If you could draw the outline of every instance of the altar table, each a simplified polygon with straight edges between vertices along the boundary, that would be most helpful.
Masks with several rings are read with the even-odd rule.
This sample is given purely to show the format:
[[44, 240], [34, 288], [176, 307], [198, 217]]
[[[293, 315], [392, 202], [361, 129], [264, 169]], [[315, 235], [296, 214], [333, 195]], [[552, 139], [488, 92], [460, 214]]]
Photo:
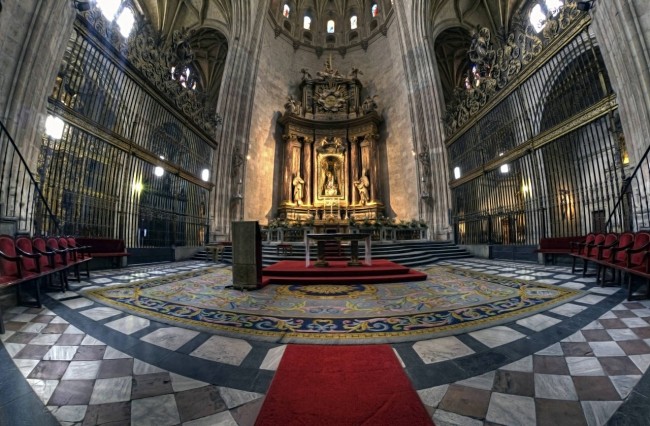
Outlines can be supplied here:
[[350, 241], [351, 253], [351, 258], [347, 266], [360, 266], [363, 264], [359, 261], [358, 248], [359, 241], [364, 240], [365, 244], [365, 256], [364, 261], [366, 265], [371, 266], [371, 234], [361, 233], [326, 233], [324, 234], [305, 234], [306, 267], [310, 266], [310, 249], [309, 251], [310, 240], [315, 240], [317, 243], [317, 260], [313, 265], [321, 267], [330, 265], [325, 258], [325, 247], [327, 241]]

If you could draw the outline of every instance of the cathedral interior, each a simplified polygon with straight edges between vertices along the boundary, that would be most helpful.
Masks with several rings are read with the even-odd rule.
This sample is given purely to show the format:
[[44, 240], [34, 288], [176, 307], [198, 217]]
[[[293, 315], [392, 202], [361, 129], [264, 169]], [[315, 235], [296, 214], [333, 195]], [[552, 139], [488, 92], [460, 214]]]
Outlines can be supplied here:
[[[265, 256], [301, 254], [309, 233], [368, 234], [374, 247], [403, 247], [411, 261], [441, 243], [465, 252], [464, 258], [424, 261], [462, 269], [585, 292], [584, 296], [533, 315], [431, 338], [388, 341], [430, 418], [436, 425], [644, 425], [650, 418], [650, 250], [630, 242], [644, 256], [634, 272], [629, 261], [607, 286], [602, 268], [577, 272], [567, 242], [594, 233], [621, 247], [624, 234], [633, 239], [650, 230], [650, 3], [643, 0], [0, 0], [0, 238], [64, 236], [121, 246], [107, 250], [129, 253], [97, 260], [85, 279], [42, 290], [43, 303], [33, 307], [20, 298], [26, 287], [2, 279], [17, 272], [0, 240], [0, 311], [4, 323], [0, 349], [0, 383], [13, 389], [0, 394], [0, 424], [116, 424], [253, 425], [257, 418], [288, 342], [237, 338], [165, 323], [105, 306], [81, 291], [220, 266], [229, 271], [235, 222], [257, 222]], [[199, 253], [217, 256], [199, 261]]]

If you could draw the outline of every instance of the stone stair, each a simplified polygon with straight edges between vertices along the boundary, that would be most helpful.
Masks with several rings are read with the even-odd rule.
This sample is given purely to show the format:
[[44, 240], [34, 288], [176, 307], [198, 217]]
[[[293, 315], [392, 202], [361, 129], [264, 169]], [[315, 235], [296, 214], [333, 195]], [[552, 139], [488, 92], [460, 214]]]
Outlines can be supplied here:
[[[372, 259], [384, 259], [410, 267], [428, 265], [442, 260], [466, 258], [474, 257], [468, 252], [456, 246], [450, 241], [404, 241], [391, 243], [372, 243]], [[293, 249], [291, 254], [278, 254], [276, 245], [271, 243], [262, 245], [263, 255], [263, 266], [269, 266], [281, 260], [305, 260], [305, 248], [303, 243], [292, 243]], [[223, 263], [232, 263], [232, 247], [225, 247], [222, 258]], [[343, 256], [349, 257], [350, 251], [349, 245], [343, 244], [342, 249]], [[310, 259], [316, 259], [316, 246], [311, 246]], [[359, 246], [359, 258], [362, 259], [365, 254], [363, 244]]]

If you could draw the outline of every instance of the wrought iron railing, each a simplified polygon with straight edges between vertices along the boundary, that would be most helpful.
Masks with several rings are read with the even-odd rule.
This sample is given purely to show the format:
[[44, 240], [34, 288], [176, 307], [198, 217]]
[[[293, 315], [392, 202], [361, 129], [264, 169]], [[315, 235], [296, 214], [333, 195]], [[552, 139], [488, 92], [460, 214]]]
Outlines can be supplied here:
[[608, 232], [633, 232], [650, 229], [650, 147], [649, 145], [644, 154], [631, 174], [624, 182], [619, 196], [614, 206], [610, 212], [605, 227]]
[[37, 181], [31, 172], [28, 165], [10, 134], [2, 122], [0, 124], [0, 233], [12, 235], [19, 234], [37, 235], [60, 234], [59, 221], [50, 208], [42, 193]]

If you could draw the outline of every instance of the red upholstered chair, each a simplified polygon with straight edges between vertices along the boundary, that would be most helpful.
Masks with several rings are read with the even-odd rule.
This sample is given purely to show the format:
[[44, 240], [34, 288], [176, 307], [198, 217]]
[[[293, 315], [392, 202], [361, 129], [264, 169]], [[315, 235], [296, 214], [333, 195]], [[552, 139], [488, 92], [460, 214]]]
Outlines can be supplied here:
[[638, 232], [635, 236], [634, 246], [626, 251], [627, 257], [627, 263], [626, 267], [623, 271], [628, 272], [628, 300], [631, 300], [632, 296], [632, 275], [637, 275], [646, 279], [648, 287], [647, 286], [646, 297], [650, 297], [650, 233], [646, 232]]
[[616, 271], [619, 271], [620, 276], [620, 267], [626, 267], [627, 261], [627, 257], [626, 250], [633, 247], [635, 238], [635, 234], [627, 232], [620, 235], [616, 243], [609, 251], [608, 256], [603, 249], [602, 257], [599, 257], [599, 261], [603, 268], [603, 272], [601, 285], [604, 285], [605, 276], [607, 269], [611, 269], [613, 278], [616, 282]]
[[590, 239], [588, 234], [588, 236], [584, 243], [580, 244], [579, 250], [577, 254], [572, 253], [573, 259], [572, 269], [572, 273], [575, 273], [575, 267], [576, 259], [580, 258], [583, 262], [582, 275], [585, 276], [587, 267], [588, 261], [592, 259], [596, 259], [597, 255], [597, 247], [603, 244], [605, 240], [605, 234], [596, 234], [594, 238]]
[[76, 280], [80, 282], [80, 264], [85, 264], [86, 268], [86, 276], [90, 278], [89, 268], [90, 255], [84, 255], [84, 247], [78, 247], [74, 238], [70, 237], [61, 237], [57, 240], [61, 249], [68, 249], [68, 263], [72, 266]]
[[[16, 250], [15, 241], [11, 236], [5, 235], [0, 235], [0, 287], [12, 286], [15, 285], [16, 287], [17, 300], [19, 304], [23, 304], [23, 299], [21, 296], [21, 286], [25, 283], [31, 283], [41, 276], [38, 272], [24, 270], [23, 265], [23, 258]], [[36, 307], [41, 307], [40, 293], [36, 285]]]
[[[616, 246], [618, 241], [618, 235], [614, 233], [609, 233], [605, 235], [604, 241], [600, 244], [595, 246], [592, 250], [592, 259], [594, 254], [593, 251], [595, 250], [595, 261], [597, 265], [597, 282], [601, 282], [601, 287], [604, 283], [605, 268], [603, 268], [604, 259], [611, 257], [612, 248]], [[601, 273], [602, 275], [602, 281], [601, 278]]]
[[86, 246], [78, 244], [75, 237], [69, 237], [71, 236], [67, 237], [68, 247], [75, 249], [77, 254], [77, 258], [85, 259], [90, 257], [90, 253], [88, 252], [89, 246]]
[[[57, 262], [57, 258], [62, 257], [49, 248], [44, 238], [40, 237], [36, 237], [32, 239], [32, 245], [34, 252], [42, 255], [39, 261], [42, 269], [47, 268], [53, 272], [59, 272], [60, 282], [59, 290], [64, 291], [67, 287], [67, 264], [62, 264], [61, 261]], [[50, 280], [50, 285], [54, 284]]]
[[589, 247], [594, 241], [596, 237], [595, 233], [591, 233], [586, 236], [585, 241], [572, 243], [570, 245], [571, 249], [572, 263], [572, 273], [575, 273], [576, 259], [584, 257], [582, 256], [587, 256]]

